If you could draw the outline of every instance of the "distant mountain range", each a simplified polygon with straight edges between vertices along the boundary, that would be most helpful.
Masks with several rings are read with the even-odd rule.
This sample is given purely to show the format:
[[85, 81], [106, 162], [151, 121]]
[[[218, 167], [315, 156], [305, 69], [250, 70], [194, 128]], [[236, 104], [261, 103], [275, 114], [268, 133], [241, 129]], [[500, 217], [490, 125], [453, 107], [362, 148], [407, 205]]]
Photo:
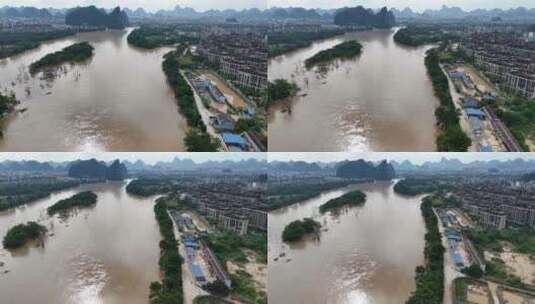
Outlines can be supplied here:
[[[440, 161], [428, 162], [421, 164], [414, 164], [408, 160], [400, 162], [398, 161], [389, 161], [396, 172], [419, 172], [423, 173], [446, 172], [486, 172], [490, 171], [507, 172], [535, 172], [535, 159], [531, 160], [518, 159], [503, 161], [499, 160], [481, 161], [476, 161], [465, 163], [457, 159], [442, 158]], [[287, 172], [306, 173], [324, 171], [335, 172], [338, 167], [346, 162], [315, 162], [293, 161], [285, 162], [277, 161], [273, 161], [268, 164], [268, 172]], [[380, 162], [375, 162], [376, 166]]]
[[[266, 169], [266, 162], [254, 159], [250, 159], [239, 161], [209, 161], [197, 163], [190, 159], [184, 159], [176, 158], [171, 161], [159, 162], [153, 165], [144, 162], [140, 160], [132, 162], [126, 160], [121, 162], [130, 172], [143, 171], [182, 171], [205, 170], [233, 170], [240, 171], [249, 170], [258, 171]], [[6, 161], [0, 162], [0, 172], [68, 172], [74, 165], [85, 164], [89, 162], [103, 164], [108, 166], [113, 165], [113, 162], [105, 162], [93, 160], [78, 160], [66, 162], [49, 162], [27, 161]]]
[[[300, 7], [293, 7], [285, 8], [275, 7], [265, 10], [255, 9], [235, 10], [231, 9], [223, 10], [210, 10], [201, 12], [189, 7], [176, 6], [174, 9], [164, 10], [159, 10], [155, 12], [149, 12], [141, 8], [134, 9], [128, 8], [124, 8], [124, 12], [131, 18], [162, 17], [198, 18], [207, 17], [232, 18], [243, 18], [248, 19], [252, 18], [267, 19], [327, 19], [332, 20], [339, 11], [347, 9], [347, 7], [335, 9], [307, 9]], [[391, 10], [396, 18], [493, 18], [498, 17], [506, 19], [528, 19], [535, 18], [535, 8], [530, 9], [523, 7], [505, 10], [501, 9], [479, 9], [467, 11], [459, 7], [452, 7], [444, 6], [439, 9], [433, 10], [429, 9], [422, 12], [417, 12], [409, 8], [402, 9], [392, 8]], [[36, 18], [56, 16], [59, 17], [64, 17], [70, 9], [62, 9], [46, 8], [40, 9], [33, 7], [13, 7], [5, 6], [0, 8], [0, 17], [17, 17]], [[381, 10], [373, 10], [376, 14]], [[105, 10], [110, 13], [112, 9]]]

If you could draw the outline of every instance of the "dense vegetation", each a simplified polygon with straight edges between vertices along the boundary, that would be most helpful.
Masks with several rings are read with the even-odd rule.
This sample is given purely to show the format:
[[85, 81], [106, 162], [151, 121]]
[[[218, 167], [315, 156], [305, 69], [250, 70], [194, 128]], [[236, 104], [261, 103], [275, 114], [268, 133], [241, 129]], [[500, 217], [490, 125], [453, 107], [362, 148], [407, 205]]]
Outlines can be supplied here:
[[160, 246], [161, 254], [159, 262], [159, 266], [163, 273], [163, 282], [152, 282], [150, 286], [150, 293], [149, 298], [151, 304], [183, 303], [182, 276], [182, 264], [183, 260], [178, 251], [178, 244], [174, 234], [173, 223], [167, 211], [167, 207], [164, 200], [158, 199], [155, 205], [154, 210], [161, 234], [163, 238], [160, 242]]
[[448, 40], [458, 38], [452, 34], [445, 34], [439, 26], [417, 26], [411, 25], [407, 27], [400, 29], [394, 36], [394, 41], [398, 43], [410, 46], [420, 46], [425, 44], [429, 44], [438, 43], [445, 40]]
[[190, 43], [194, 44], [199, 42], [199, 38], [189, 35], [185, 35], [180, 30], [176, 30], [172, 27], [168, 28], [144, 26], [142, 26], [134, 30], [130, 33], [127, 39], [128, 43], [143, 48], [148, 49], [152, 49], [167, 45], [172, 45], [180, 43]]
[[145, 197], [163, 193], [169, 192], [173, 190], [173, 186], [169, 183], [164, 182], [162, 179], [156, 178], [145, 177], [141, 177], [132, 181], [127, 185], [126, 190], [128, 193], [136, 195]]
[[290, 223], [284, 228], [282, 235], [282, 240], [285, 242], [293, 242], [301, 240], [306, 234], [316, 233], [322, 225], [311, 218], [305, 218], [302, 220], [297, 220]]
[[337, 12], [334, 17], [334, 22], [336, 25], [347, 26], [375, 27], [378, 28], [390, 28], [394, 26], [396, 22], [395, 17], [392, 11], [388, 11], [387, 7], [383, 7], [380, 11], [376, 13], [372, 9], [367, 9], [361, 6], [355, 7], [342, 9]]
[[433, 179], [421, 178], [407, 178], [402, 180], [395, 184], [394, 189], [395, 192], [400, 194], [412, 196], [427, 193], [431, 193], [439, 190], [439, 186], [437, 182]]
[[354, 181], [346, 180], [339, 180], [337, 181], [327, 181], [319, 183], [307, 184], [269, 184], [267, 193], [269, 209], [274, 210], [315, 197], [322, 193], [322, 192], [344, 187], [354, 183]]
[[16, 96], [12, 93], [8, 95], [3, 95], [5, 94], [0, 93], [0, 118], [4, 116], [12, 111], [16, 105], [20, 103], [16, 98]]
[[409, 304], [442, 304], [444, 291], [444, 277], [443, 256], [446, 249], [442, 246], [441, 235], [438, 226], [438, 220], [432, 208], [433, 204], [431, 197], [427, 197], [422, 200], [421, 209], [422, 215], [424, 219], [427, 231], [425, 237], [426, 242], [424, 252], [426, 266], [418, 266], [416, 269], [416, 290], [411, 295], [407, 302]]
[[362, 50], [362, 46], [359, 42], [355, 41], [346, 41], [337, 45], [332, 48], [325, 50], [319, 52], [313, 56], [305, 60], [305, 64], [307, 68], [311, 68], [316, 65], [324, 63], [329, 62], [336, 59], [347, 59], [352, 58], [361, 54]]
[[346, 193], [338, 198], [332, 199], [325, 203], [320, 206], [320, 212], [323, 213], [340, 208], [346, 206], [358, 206], [364, 204], [366, 200], [366, 194], [358, 190], [357, 190]]
[[186, 146], [188, 152], [213, 152], [217, 151], [220, 147], [220, 142], [216, 139], [210, 135], [208, 133], [193, 129], [191, 129], [186, 133], [186, 137], [184, 139], [184, 143]]
[[219, 297], [209, 295], [206, 295], [202, 296], [198, 296], [193, 300], [193, 304], [231, 304], [231, 302], [226, 301], [223, 299]]
[[[256, 255], [257, 262], [267, 264], [267, 234], [264, 232], [253, 232], [242, 236], [230, 231], [222, 231], [218, 232], [212, 233], [202, 238], [212, 250], [223, 266], [227, 268], [227, 261], [231, 261], [238, 264], [242, 264], [247, 262], [247, 256], [243, 249], [248, 249], [254, 251]], [[232, 295], [244, 300], [245, 303], [267, 303], [267, 294], [257, 292], [254, 283], [249, 273], [239, 270], [235, 273], [230, 275], [232, 283], [232, 290], [229, 291]], [[218, 295], [223, 296], [220, 292]], [[225, 290], [221, 287], [221, 291]]]
[[273, 82], [269, 81], [268, 86], [268, 106], [278, 101], [285, 99], [294, 95], [299, 91], [299, 87], [294, 83], [288, 81], [284, 79], [277, 79]]
[[78, 7], [68, 11], [65, 17], [65, 24], [73, 26], [82, 26], [103, 27], [117, 29], [124, 29], [129, 23], [127, 14], [118, 7], [117, 7], [108, 13], [103, 9], [99, 9], [94, 6], [90, 6], [86, 7]]
[[180, 112], [185, 116], [188, 124], [193, 130], [189, 130], [184, 141], [188, 151], [195, 152], [217, 152], [219, 145], [216, 139], [213, 139], [210, 135], [206, 133], [206, 128], [196, 105], [193, 92], [187, 81], [180, 72], [180, 66], [179, 59], [184, 49], [178, 46], [177, 49], [168, 53], [164, 57], [164, 61], [162, 65], [163, 70], [167, 78], [167, 82], [171, 87], [175, 95], [175, 99], [179, 107]]
[[4, 237], [3, 242], [4, 248], [8, 249], [12, 249], [20, 247], [24, 245], [27, 241], [34, 240], [41, 237], [47, 230], [47, 228], [35, 222], [29, 222], [26, 224], [21, 224], [11, 227], [8, 231]]
[[529, 151], [529, 147], [525, 144], [527, 139], [535, 140], [535, 103], [520, 95], [507, 95], [502, 92], [502, 97], [495, 103], [488, 104], [503, 122], [510, 130], [512, 134], [522, 147], [524, 151]]
[[42, 69], [47, 67], [54, 66], [68, 62], [72, 63], [75, 62], [81, 62], [88, 59], [92, 57], [94, 49], [89, 43], [85, 42], [80, 42], [67, 47], [61, 50], [47, 55], [35, 62], [30, 65], [30, 71], [33, 75], [38, 72]]
[[463, 152], [467, 151], [471, 144], [471, 140], [461, 128], [459, 121], [459, 115], [454, 105], [450, 92], [448, 80], [440, 66], [439, 49], [434, 48], [428, 51], [425, 58], [425, 64], [429, 75], [432, 81], [435, 95], [440, 99], [440, 106], [435, 110], [435, 115], [440, 128], [440, 133], [437, 138], [437, 147], [439, 151], [448, 152]]
[[244, 303], [267, 304], [267, 294], [257, 292], [254, 281], [251, 275], [245, 271], [239, 269], [236, 273], [230, 274], [231, 279], [233, 283], [232, 296], [237, 297]]
[[0, 31], [0, 59], [2, 59], [25, 52], [25, 51], [37, 48], [42, 42], [74, 35], [76, 32], [72, 30], [58, 30], [60, 31], [42, 32], [22, 32]]
[[52, 178], [48, 179], [42, 179], [35, 181], [9, 182], [0, 184], [0, 211], [2, 211], [35, 201], [36, 200], [47, 197], [50, 193], [78, 186], [80, 184], [79, 181], [67, 179], [61, 179]]
[[531, 255], [535, 255], [535, 233], [528, 229], [517, 229], [509, 228], [504, 230], [486, 229], [473, 229], [468, 232], [469, 236], [477, 247], [482, 251], [487, 250], [499, 252], [503, 250], [503, 242], [507, 242], [512, 246], [512, 250], [517, 252]]
[[386, 161], [382, 161], [377, 167], [374, 163], [360, 159], [355, 161], [348, 161], [342, 162], [337, 165], [336, 172], [336, 177], [355, 179], [365, 179], [380, 180], [389, 181], [395, 177], [395, 171], [392, 165]]
[[273, 32], [269, 34], [269, 45], [268, 56], [273, 57], [277, 56], [302, 48], [310, 46], [314, 41], [325, 39], [336, 36], [344, 34], [344, 30], [340, 30], [326, 30], [314, 32]]
[[69, 198], [65, 199], [59, 201], [53, 205], [47, 208], [47, 212], [50, 216], [56, 213], [68, 211], [69, 209], [77, 207], [89, 207], [95, 205], [97, 202], [97, 195], [90, 191], [84, 191], [86, 192], [81, 192], [74, 195]]
[[226, 262], [230, 261], [238, 263], [246, 263], [248, 259], [243, 249], [248, 249], [255, 252], [258, 262], [263, 263], [267, 263], [267, 235], [263, 232], [252, 232], [245, 235], [241, 236], [231, 231], [223, 231], [219, 232], [214, 232], [203, 238], [206, 243], [212, 250], [217, 257], [226, 268]]

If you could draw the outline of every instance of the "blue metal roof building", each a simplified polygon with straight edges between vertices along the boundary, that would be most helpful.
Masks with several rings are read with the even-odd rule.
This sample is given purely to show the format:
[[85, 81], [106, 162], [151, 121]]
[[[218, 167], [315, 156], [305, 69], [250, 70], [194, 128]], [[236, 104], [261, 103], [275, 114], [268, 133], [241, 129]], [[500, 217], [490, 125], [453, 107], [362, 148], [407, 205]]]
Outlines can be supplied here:
[[482, 119], [483, 119], [487, 116], [486, 115], [482, 110], [473, 108], [466, 108], [465, 110], [466, 114], [470, 117], [476, 117]]
[[231, 133], [222, 133], [222, 137], [225, 144], [230, 145], [234, 145], [240, 147], [246, 147], [247, 143], [245, 139], [241, 136], [237, 134]]
[[487, 146], [483, 146], [480, 148], [480, 152], [492, 152], [494, 151], [492, 147], [489, 145], [485, 145]]
[[190, 269], [192, 273], [197, 281], [198, 282], [205, 282], [206, 280], [206, 279], [200, 266], [192, 263], [191, 265], [190, 263]]
[[462, 257], [458, 254], [460, 253], [453, 253], [452, 257], [455, 264], [459, 267], [464, 267], [464, 263]]

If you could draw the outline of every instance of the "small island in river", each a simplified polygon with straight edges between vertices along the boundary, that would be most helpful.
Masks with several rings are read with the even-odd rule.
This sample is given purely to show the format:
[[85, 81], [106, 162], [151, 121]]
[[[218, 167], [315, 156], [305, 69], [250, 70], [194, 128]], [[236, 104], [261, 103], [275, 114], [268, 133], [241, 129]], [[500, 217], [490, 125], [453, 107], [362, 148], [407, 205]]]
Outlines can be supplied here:
[[10, 228], [4, 237], [3, 242], [4, 248], [9, 249], [15, 249], [25, 245], [26, 242], [40, 238], [47, 231], [46, 227], [45, 227], [35, 222], [29, 222], [26, 224], [19, 224]]
[[52, 215], [59, 212], [63, 212], [75, 207], [89, 207], [95, 205], [97, 201], [97, 195], [90, 191], [84, 191], [86, 192], [81, 192], [74, 195], [69, 198], [61, 200], [56, 203], [48, 208], [47, 211], [49, 215]]
[[336, 59], [348, 59], [352, 58], [361, 54], [362, 50], [362, 45], [358, 42], [353, 40], [340, 43], [332, 48], [325, 50], [319, 52], [305, 61], [305, 66], [309, 69], [316, 65], [324, 63], [329, 62]]
[[324, 204], [320, 206], [320, 212], [323, 213], [340, 208], [344, 206], [356, 206], [364, 204], [366, 200], [366, 194], [358, 190], [356, 190], [347, 193], [337, 198], [330, 200]]
[[319, 231], [321, 224], [311, 218], [305, 218], [302, 220], [297, 220], [292, 222], [286, 226], [282, 234], [282, 238], [284, 242], [293, 242], [301, 240], [305, 235], [315, 233]]
[[39, 60], [35, 62], [30, 65], [30, 72], [34, 74], [47, 67], [54, 66], [68, 62], [74, 63], [75, 62], [81, 62], [88, 59], [92, 57], [94, 49], [88, 42], [80, 42], [64, 48], [60, 51], [49, 54], [45, 56]]

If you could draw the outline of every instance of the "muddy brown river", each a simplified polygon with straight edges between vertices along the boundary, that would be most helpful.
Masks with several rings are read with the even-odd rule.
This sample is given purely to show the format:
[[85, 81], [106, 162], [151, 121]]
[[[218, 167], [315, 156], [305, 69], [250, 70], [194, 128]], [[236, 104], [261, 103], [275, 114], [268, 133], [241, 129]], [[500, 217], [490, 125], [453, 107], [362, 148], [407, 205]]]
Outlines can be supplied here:
[[[404, 303], [415, 288], [414, 277], [415, 267], [424, 263], [423, 251], [424, 245], [425, 226], [419, 210], [420, 198], [410, 198], [399, 196], [393, 192], [393, 183], [378, 183], [352, 186], [338, 190], [326, 192], [315, 198], [269, 213], [269, 260], [268, 293], [270, 303], [298, 304], [302, 303], [317, 304], [381, 304]], [[290, 222], [305, 217], [313, 217], [323, 225], [319, 240], [311, 238], [291, 245], [282, 243], [281, 234], [285, 226]], [[367, 194], [367, 202], [361, 207], [346, 208], [338, 215], [320, 215], [318, 209], [320, 205], [352, 189], [360, 189]]]
[[[126, 40], [128, 33], [133, 29], [86, 33], [45, 43], [40, 48], [0, 61], [0, 90], [14, 91], [22, 103], [18, 108], [27, 111], [14, 114], [3, 120], [4, 138], [0, 140], [0, 151], [184, 151], [183, 140], [187, 122], [179, 113], [172, 94], [161, 68], [162, 56], [171, 49], [166, 48], [150, 51], [143, 50], [130, 46]], [[80, 41], [86, 41], [92, 44], [95, 49], [93, 58], [82, 64], [72, 65], [68, 64], [62, 65], [60, 69], [46, 75], [38, 74], [33, 77], [28, 73], [28, 66], [45, 55]]]
[[[0, 303], [86, 304], [148, 304], [149, 287], [150, 283], [159, 279], [158, 260], [160, 235], [153, 211], [154, 198], [136, 198], [126, 193], [125, 189], [126, 183], [115, 183], [84, 185], [75, 189], [58, 192], [48, 198], [40, 200], [26, 206], [0, 213], [0, 233], [2, 237], [11, 226], [28, 221], [37, 221], [47, 227], [49, 231], [43, 247], [30, 246], [14, 251], [0, 250], [0, 261], [6, 264], [0, 268]], [[98, 196], [98, 201], [95, 207], [82, 210], [63, 220], [47, 217], [46, 208], [61, 199], [66, 198], [78, 192], [87, 190], [94, 191]]]
[[[406, 47], [396, 44], [393, 40], [394, 30], [376, 30], [353, 33], [317, 42], [309, 47], [271, 59], [269, 63], [269, 77], [271, 81], [282, 78], [295, 82], [301, 89], [297, 96], [291, 100], [271, 107], [269, 115], [269, 151], [276, 151], [435, 151], [435, 122], [434, 111], [439, 102], [433, 93], [431, 82], [426, 73], [424, 62], [425, 52], [429, 47]], [[361, 56], [351, 60], [335, 61], [326, 67], [307, 70], [304, 65], [304, 61], [320, 51], [330, 48], [344, 41], [357, 39], [364, 47]]]

